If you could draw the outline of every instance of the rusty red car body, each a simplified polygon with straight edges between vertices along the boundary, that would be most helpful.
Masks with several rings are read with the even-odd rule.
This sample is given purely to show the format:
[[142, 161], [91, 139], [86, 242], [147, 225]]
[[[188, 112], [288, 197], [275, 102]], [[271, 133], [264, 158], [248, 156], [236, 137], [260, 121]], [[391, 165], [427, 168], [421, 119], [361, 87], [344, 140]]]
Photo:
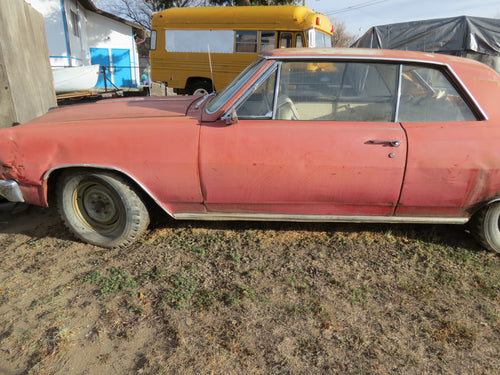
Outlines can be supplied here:
[[[43, 206], [57, 202], [67, 225], [81, 239], [105, 247], [126, 246], [138, 238], [148, 225], [148, 203], [155, 203], [176, 219], [263, 220], [448, 223], [462, 224], [472, 221], [479, 241], [487, 248], [499, 251], [500, 153], [496, 148], [500, 140], [500, 78], [495, 71], [476, 61], [449, 56], [413, 52], [349, 49], [291, 49], [269, 52], [245, 71], [219, 96], [114, 99], [56, 109], [28, 123], [0, 131], [0, 194], [10, 200]], [[130, 217], [142, 222], [128, 230]], [[135, 197], [123, 204], [122, 195]], [[145, 206], [137, 212], [135, 205]]]

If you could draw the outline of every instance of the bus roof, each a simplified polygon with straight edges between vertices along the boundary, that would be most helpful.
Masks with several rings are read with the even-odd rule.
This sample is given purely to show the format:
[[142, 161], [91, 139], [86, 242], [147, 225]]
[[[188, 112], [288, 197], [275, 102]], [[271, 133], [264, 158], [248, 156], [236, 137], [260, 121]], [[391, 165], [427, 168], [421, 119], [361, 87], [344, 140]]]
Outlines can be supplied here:
[[332, 36], [332, 25], [328, 18], [320, 13], [316, 13], [306, 6], [298, 6], [284, 5], [282, 6], [245, 6], [211, 7], [192, 7], [170, 8], [154, 14], [152, 20], [152, 29], [227, 29], [250, 30], [302, 30], [314, 27]]

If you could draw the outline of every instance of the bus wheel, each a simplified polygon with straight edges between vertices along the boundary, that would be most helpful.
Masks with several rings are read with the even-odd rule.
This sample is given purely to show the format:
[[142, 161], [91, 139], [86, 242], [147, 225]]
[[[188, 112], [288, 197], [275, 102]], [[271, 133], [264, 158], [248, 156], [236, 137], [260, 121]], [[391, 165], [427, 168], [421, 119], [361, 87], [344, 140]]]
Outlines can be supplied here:
[[207, 80], [199, 80], [194, 82], [189, 86], [188, 93], [191, 95], [206, 95], [212, 92], [213, 90], [211, 82]]

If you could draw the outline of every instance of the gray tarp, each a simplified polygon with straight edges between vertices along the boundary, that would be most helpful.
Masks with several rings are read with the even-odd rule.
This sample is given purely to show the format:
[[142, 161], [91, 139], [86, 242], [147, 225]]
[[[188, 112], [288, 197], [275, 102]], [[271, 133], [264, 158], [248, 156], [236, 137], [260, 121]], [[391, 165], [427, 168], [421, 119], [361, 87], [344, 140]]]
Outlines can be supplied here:
[[487, 63], [500, 73], [500, 19], [461, 16], [457, 17], [436, 19], [391, 24], [372, 27], [354, 43], [352, 47], [363, 48], [377, 48], [435, 52], [468, 57]]

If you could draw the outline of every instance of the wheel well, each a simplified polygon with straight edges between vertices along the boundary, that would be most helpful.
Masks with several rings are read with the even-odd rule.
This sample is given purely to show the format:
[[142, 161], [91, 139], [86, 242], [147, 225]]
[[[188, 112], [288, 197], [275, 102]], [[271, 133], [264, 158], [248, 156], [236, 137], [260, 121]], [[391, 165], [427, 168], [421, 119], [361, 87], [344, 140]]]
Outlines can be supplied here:
[[50, 173], [47, 182], [47, 199], [50, 207], [55, 207], [57, 204], [57, 187], [61, 177], [65, 173], [74, 171], [82, 172], [84, 171], [89, 173], [104, 172], [116, 175], [127, 180], [134, 188], [134, 189], [146, 206], [151, 216], [161, 216], [160, 212], [170, 214], [154, 200], [146, 190], [142, 187], [133, 179], [125, 173], [114, 169], [91, 167], [69, 167], [67, 168], [63, 168], [57, 169]]
[[185, 87], [187, 91], [190, 91], [192, 87], [201, 83], [201, 84], [205, 84], [211, 87], [212, 85], [212, 80], [208, 78], [204, 77], [191, 77], [187, 79], [187, 81]]
[[484, 209], [492, 204], [500, 202], [500, 196], [495, 198], [483, 201], [481, 201], [472, 206], [468, 211], [471, 220]]

